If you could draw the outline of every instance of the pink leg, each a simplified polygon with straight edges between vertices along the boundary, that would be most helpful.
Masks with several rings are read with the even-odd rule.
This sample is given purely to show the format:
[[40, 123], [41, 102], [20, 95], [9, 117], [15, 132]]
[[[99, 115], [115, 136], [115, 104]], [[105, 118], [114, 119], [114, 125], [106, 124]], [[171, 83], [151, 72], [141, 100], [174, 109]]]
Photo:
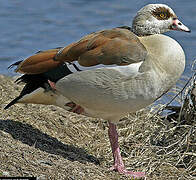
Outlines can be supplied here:
[[111, 169], [123, 174], [130, 175], [132, 177], [144, 177], [145, 175], [145, 173], [143, 172], [132, 172], [125, 169], [124, 164], [122, 160], [121, 153], [120, 155], [120, 150], [118, 142], [118, 134], [116, 129], [116, 125], [112, 123], [109, 122], [109, 126], [108, 133], [111, 145], [113, 155], [114, 159], [114, 164]]
[[84, 109], [80, 106], [74, 103], [74, 102], [70, 102], [65, 105], [71, 107], [72, 108], [68, 111], [73, 112], [79, 114], [83, 114], [84, 113]]
[[50, 86], [53, 90], [56, 90], [56, 86], [55, 82], [53, 82], [49, 80], [48, 81], [48, 82]]
[[84, 110], [81, 106], [77, 105], [70, 111], [78, 114], [80, 114], [84, 113]]

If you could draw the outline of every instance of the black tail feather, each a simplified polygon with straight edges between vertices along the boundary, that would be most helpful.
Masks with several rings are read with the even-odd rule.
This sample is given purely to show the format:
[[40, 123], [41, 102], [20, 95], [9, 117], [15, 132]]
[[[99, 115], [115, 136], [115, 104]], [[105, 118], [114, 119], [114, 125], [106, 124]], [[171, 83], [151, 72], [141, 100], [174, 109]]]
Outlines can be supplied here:
[[[27, 83], [35, 79], [34, 77], [35, 75], [24, 75], [22, 76], [21, 76], [14, 81], [15, 83], [19, 84], [22, 83], [20, 82]], [[38, 80], [40, 79], [35, 78]], [[39, 77], [40, 76], [38, 76], [38, 77]], [[36, 76], [36, 77], [37, 77], [37, 76]]]
[[18, 100], [22, 98], [22, 96], [19, 96], [17, 97], [4, 107], [5, 110], [12, 106], [12, 105], [16, 104]]
[[[7, 109], [16, 103], [23, 97], [26, 95], [31, 93], [40, 87], [46, 90], [50, 89], [50, 84], [49, 86], [48, 80], [49, 80], [56, 83], [58, 80], [72, 73], [69, 69], [66, 64], [62, 64], [57, 67], [47, 72], [39, 74], [25, 74], [23, 75], [17, 79], [16, 79], [15, 83], [20, 84], [18, 83], [24, 82], [25, 84], [25, 85], [19, 96], [17, 97], [13, 100], [4, 108], [5, 110]], [[10, 67], [17, 66], [22, 61], [18, 61], [10, 66]]]

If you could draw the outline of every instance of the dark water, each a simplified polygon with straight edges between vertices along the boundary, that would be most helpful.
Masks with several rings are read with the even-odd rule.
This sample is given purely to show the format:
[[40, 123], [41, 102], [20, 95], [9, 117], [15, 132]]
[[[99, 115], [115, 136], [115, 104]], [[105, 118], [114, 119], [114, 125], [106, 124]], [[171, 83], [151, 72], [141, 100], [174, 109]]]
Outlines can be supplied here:
[[103, 29], [126, 25], [131, 25], [132, 19], [135, 14], [140, 8], [146, 4], [159, 2], [168, 4], [170, 6], [174, 9], [180, 20], [192, 30], [191, 34], [180, 32], [174, 32], [166, 33], [178, 40], [184, 49], [187, 57], [187, 64], [186, 75], [190, 74], [190, 65], [196, 56], [195, 46], [196, 47], [196, 0], [170, 0], [156, 1], [144, 0], [146, 1], [138, 0], [51, 0], [53, 1], [45, 0], [35, 0], [31, 1], [23, 0], [1, 0], [0, 3], [0, 74], [14, 75], [12, 71], [5, 69], [8, 65], [17, 60], [27, 57], [37, 51], [60, 46], [64, 46], [91, 32]]

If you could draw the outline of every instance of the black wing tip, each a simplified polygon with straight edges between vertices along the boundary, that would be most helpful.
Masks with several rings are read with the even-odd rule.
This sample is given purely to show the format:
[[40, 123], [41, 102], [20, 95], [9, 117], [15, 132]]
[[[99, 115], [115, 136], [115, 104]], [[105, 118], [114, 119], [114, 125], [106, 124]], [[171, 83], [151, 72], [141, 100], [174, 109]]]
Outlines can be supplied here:
[[23, 76], [25, 75], [21, 76], [14, 81], [16, 84], [20, 84], [22, 82], [26, 82], [23, 77], [25, 77]]
[[19, 60], [21, 61], [18, 61], [14, 63], [7, 67], [9, 68], [6, 69], [10, 69], [14, 67], [14, 66], [18, 66], [23, 60]]

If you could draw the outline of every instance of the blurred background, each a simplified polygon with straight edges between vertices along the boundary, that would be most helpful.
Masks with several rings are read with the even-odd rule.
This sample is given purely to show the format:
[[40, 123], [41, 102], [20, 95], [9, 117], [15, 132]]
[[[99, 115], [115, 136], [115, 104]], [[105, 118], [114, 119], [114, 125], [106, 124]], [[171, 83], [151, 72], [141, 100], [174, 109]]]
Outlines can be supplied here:
[[0, 32], [0, 74], [11, 75], [15, 75], [13, 70], [7, 70], [8, 66], [15, 61], [20, 60], [34, 53], [39, 50], [43, 50], [66, 45], [81, 38], [83, 36], [89, 33], [103, 29], [126, 25], [131, 25], [132, 20], [138, 10], [145, 5], [151, 3], [164, 3], [169, 5], [176, 13], [180, 20], [192, 30], [192, 33], [176, 32], [168, 32], [167, 34], [177, 40], [181, 44], [185, 51], [187, 58], [187, 63], [185, 75], [189, 76], [191, 72], [190, 68], [192, 63], [196, 56], [196, 0], [190, 0], [186, 1], [182, 0], [164, 0], [160, 1], [156, 0], [95, 0], [55, 0], [51, 1], [45, 0], [35, 0], [31, 1], [23, 0], [0, 0], [0, 21], [1, 25]]

